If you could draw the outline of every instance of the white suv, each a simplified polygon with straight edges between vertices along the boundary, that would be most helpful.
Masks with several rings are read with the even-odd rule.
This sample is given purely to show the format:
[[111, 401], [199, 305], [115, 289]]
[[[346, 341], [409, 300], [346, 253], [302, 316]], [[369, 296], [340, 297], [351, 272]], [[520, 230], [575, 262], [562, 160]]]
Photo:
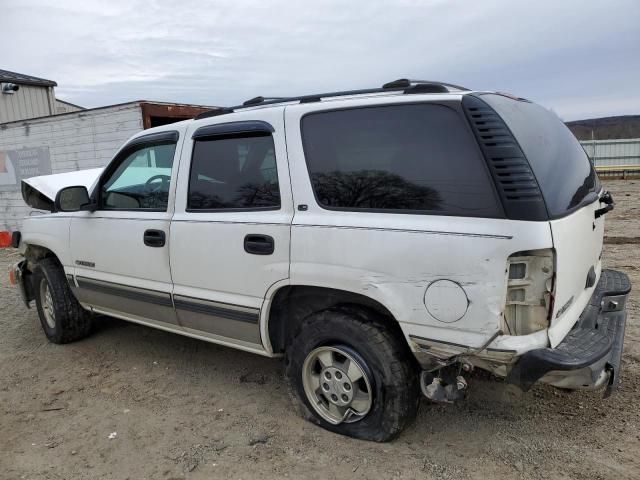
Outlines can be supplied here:
[[420, 390], [431, 400], [450, 402], [462, 397], [467, 384], [462, 374], [479, 367], [526, 389], [538, 381], [564, 388], [602, 388], [609, 394], [617, 384], [626, 318], [625, 301], [631, 286], [625, 274], [600, 269], [605, 213], [613, 207], [581, 146], [555, 114], [524, 99], [498, 93], [476, 92], [437, 82], [397, 80], [381, 88], [276, 99], [258, 97], [236, 107], [213, 111], [191, 120], [146, 130], [128, 141], [105, 169], [32, 178], [23, 182], [23, 197], [32, 207], [52, 212], [27, 218], [13, 241], [26, 257], [11, 272], [28, 305], [34, 298], [46, 337], [59, 344], [88, 335], [95, 312], [271, 357], [285, 355], [287, 374], [304, 417], [330, 430], [362, 439], [385, 441], [397, 435], [416, 414]]

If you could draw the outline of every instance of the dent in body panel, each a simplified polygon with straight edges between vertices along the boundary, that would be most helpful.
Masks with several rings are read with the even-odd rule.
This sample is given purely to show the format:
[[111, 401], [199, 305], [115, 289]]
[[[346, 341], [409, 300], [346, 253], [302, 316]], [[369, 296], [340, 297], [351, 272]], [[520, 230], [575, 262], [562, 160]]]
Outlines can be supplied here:
[[[388, 308], [405, 331], [410, 330], [423, 337], [455, 341], [478, 347], [491, 334], [500, 329], [506, 292], [505, 269], [509, 255], [521, 250], [551, 247], [548, 223], [544, 222], [512, 222], [502, 220], [503, 225], [495, 231], [496, 235], [464, 235], [459, 231], [450, 236], [442, 232], [435, 234], [431, 231], [410, 234], [392, 229], [332, 228], [328, 225], [322, 229], [295, 224], [292, 229], [291, 283], [336, 288], [366, 295]], [[460, 319], [445, 325], [430, 314], [424, 303], [425, 292], [430, 284], [439, 280], [449, 280], [460, 285], [468, 299], [468, 309]], [[463, 219], [468, 229], [478, 219]], [[428, 222], [430, 218], [420, 217], [415, 222]], [[478, 231], [486, 232], [486, 226]], [[513, 235], [503, 235], [507, 231]]]
[[[386, 306], [399, 322], [426, 325], [440, 323], [428, 313], [423, 300], [428, 286], [435, 281], [446, 279], [461, 285], [469, 299], [469, 312], [452, 328], [456, 330], [484, 331], [492, 324], [497, 325], [498, 319], [488, 320], [492, 313], [501, 311], [499, 303], [502, 299], [502, 292], [491, 296], [491, 292], [499, 291], [502, 284], [504, 266], [495, 261], [490, 264], [485, 262], [475, 263], [468, 258], [462, 262], [455, 246], [441, 245], [440, 259], [436, 260], [431, 252], [422, 264], [419, 260], [423, 245], [407, 243], [395, 246], [393, 250], [383, 249], [387, 260], [383, 261], [381, 255], [371, 258], [349, 245], [350, 241], [337, 241], [341, 246], [335, 250], [345, 253], [343, 261], [331, 260], [325, 263], [319, 259], [318, 263], [296, 262], [295, 233], [292, 255], [292, 283], [332, 287], [366, 295]], [[327, 239], [308, 238], [304, 241], [313, 246], [316, 242], [323, 245], [322, 250], [328, 251], [333, 240]], [[368, 249], [375, 250], [375, 236], [389, 234], [389, 232], [367, 232], [369, 239]], [[436, 246], [430, 243], [432, 239], [422, 238], [432, 251]], [[386, 270], [368, 271], [365, 266], [375, 266]], [[497, 282], [486, 282], [491, 278], [499, 278]], [[361, 269], [351, 266], [359, 261]], [[397, 235], [397, 241], [402, 243], [402, 235]], [[468, 315], [475, 315], [475, 319], [467, 320]], [[359, 245], [359, 241], [353, 241], [353, 245]], [[411, 258], [413, 262], [407, 262], [406, 258]], [[487, 308], [491, 304], [494, 312]], [[345, 233], [342, 229], [338, 235]], [[365, 232], [356, 232], [360, 235]]]
[[71, 218], [67, 216], [60, 216], [53, 214], [43, 215], [28, 217], [24, 220], [21, 231], [21, 247], [26, 248], [31, 245], [43, 247], [54, 253], [66, 270], [72, 269], [73, 262], [70, 255], [69, 242], [69, 231]]

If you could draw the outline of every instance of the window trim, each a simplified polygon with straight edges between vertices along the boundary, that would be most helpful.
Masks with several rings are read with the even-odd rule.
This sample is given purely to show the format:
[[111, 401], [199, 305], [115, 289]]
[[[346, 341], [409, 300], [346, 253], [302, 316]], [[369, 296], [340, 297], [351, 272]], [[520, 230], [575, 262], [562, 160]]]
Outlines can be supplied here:
[[[445, 101], [436, 102], [430, 101], [398, 102], [347, 107], [338, 107], [326, 109], [320, 109], [307, 112], [300, 117], [299, 125], [301, 142], [303, 147], [304, 159], [310, 188], [317, 206], [324, 210], [364, 213], [378, 213], [436, 216], [445, 216], [465, 218], [507, 219], [504, 208], [493, 178], [473, 132], [468, 123], [461, 108], [461, 100]], [[323, 205], [319, 200], [312, 181], [303, 126], [303, 122], [306, 117], [315, 114], [349, 110], [348, 111], [383, 107], [412, 106], [417, 105], [434, 105], [448, 108], [455, 112], [473, 144], [488, 182], [491, 187], [496, 208], [496, 215], [478, 214], [455, 214], [434, 210], [385, 209], [338, 207]]]
[[193, 140], [216, 137], [223, 137], [231, 135], [248, 134], [248, 135], [255, 134], [261, 136], [274, 133], [274, 129], [272, 125], [267, 122], [260, 120], [250, 120], [248, 121], [242, 121], [219, 123], [203, 126], [196, 129], [192, 135]]
[[[238, 122], [232, 122], [210, 125], [197, 129], [192, 136], [193, 142], [192, 141], [191, 157], [189, 162], [188, 179], [186, 195], [185, 213], [214, 213], [237, 212], [278, 211], [282, 209], [282, 197], [280, 193], [280, 187], [278, 161], [273, 134], [275, 131], [269, 123], [262, 121], [240, 121]], [[192, 173], [196, 143], [206, 141], [217, 141], [226, 139], [243, 138], [255, 138], [257, 137], [270, 137], [274, 147], [274, 154], [276, 166], [276, 175], [278, 179], [278, 185], [279, 205], [272, 207], [249, 207], [227, 208], [207, 208], [199, 209], [189, 207], [189, 196], [191, 189]], [[204, 134], [196, 136], [197, 132], [208, 127], [217, 127], [222, 125], [229, 126], [233, 125], [241, 127], [238, 129], [230, 129], [211, 134]], [[242, 128], [248, 124], [263, 124], [261, 129], [258, 128], [249, 130]]]
[[114, 172], [121, 164], [125, 160], [133, 153], [139, 150], [150, 147], [160, 145], [168, 145], [172, 144], [175, 146], [172, 167], [172, 182], [174, 174], [174, 164], [176, 160], [177, 145], [179, 138], [179, 132], [175, 130], [170, 130], [142, 135], [131, 140], [123, 146], [101, 174], [91, 199], [98, 205], [96, 211], [113, 212], [111, 211], [140, 212], [158, 212], [165, 213], [169, 211], [169, 204], [166, 209], [152, 208], [112, 208], [102, 205], [103, 200], [102, 189], [104, 185]]

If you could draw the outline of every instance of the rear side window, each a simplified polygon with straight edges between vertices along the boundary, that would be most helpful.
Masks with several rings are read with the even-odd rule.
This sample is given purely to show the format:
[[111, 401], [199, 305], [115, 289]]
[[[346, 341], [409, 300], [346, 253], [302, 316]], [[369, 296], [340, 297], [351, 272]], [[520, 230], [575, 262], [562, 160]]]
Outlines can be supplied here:
[[216, 137], [209, 139], [197, 139], [194, 144], [187, 205], [188, 210], [262, 209], [279, 209], [280, 199], [274, 145], [271, 135], [254, 136]]
[[429, 213], [447, 215], [496, 217], [501, 215], [496, 195], [485, 164], [472, 135], [457, 112], [446, 106], [430, 104], [411, 104], [350, 109], [308, 114], [302, 119], [302, 131], [305, 155], [315, 195], [321, 206], [332, 209], [410, 213]]
[[597, 176], [584, 150], [572, 133], [554, 113], [534, 103], [516, 100], [500, 95], [488, 94], [481, 97], [485, 101], [502, 117], [517, 140], [528, 161], [541, 189], [550, 217], [562, 216], [586, 201], [594, 201], [596, 196], [588, 194], [598, 191], [600, 187]]

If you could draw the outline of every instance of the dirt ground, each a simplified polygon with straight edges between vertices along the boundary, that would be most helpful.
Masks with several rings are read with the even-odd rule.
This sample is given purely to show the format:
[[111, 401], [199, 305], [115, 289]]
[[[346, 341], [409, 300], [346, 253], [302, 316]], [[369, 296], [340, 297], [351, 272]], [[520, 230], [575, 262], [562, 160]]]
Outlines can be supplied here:
[[[9, 287], [4, 273], [0, 282], [0, 479], [206, 479], [298, 478], [469, 479], [640, 479], [640, 242], [640, 180], [606, 182], [618, 204], [609, 216], [604, 264], [627, 272], [637, 287], [630, 300], [621, 389], [614, 397], [603, 401], [599, 393], [565, 392], [539, 385], [527, 394], [479, 374], [471, 376], [469, 398], [456, 406], [440, 406], [422, 402], [416, 423], [391, 444], [376, 444], [340, 437], [310, 425], [297, 416], [289, 400], [280, 362], [109, 318], [100, 321], [94, 334], [85, 340], [64, 346], [50, 344], [43, 335], [34, 309], [28, 310], [21, 304], [17, 290]], [[6, 250], [0, 254], [1, 272], [18, 257]]]

